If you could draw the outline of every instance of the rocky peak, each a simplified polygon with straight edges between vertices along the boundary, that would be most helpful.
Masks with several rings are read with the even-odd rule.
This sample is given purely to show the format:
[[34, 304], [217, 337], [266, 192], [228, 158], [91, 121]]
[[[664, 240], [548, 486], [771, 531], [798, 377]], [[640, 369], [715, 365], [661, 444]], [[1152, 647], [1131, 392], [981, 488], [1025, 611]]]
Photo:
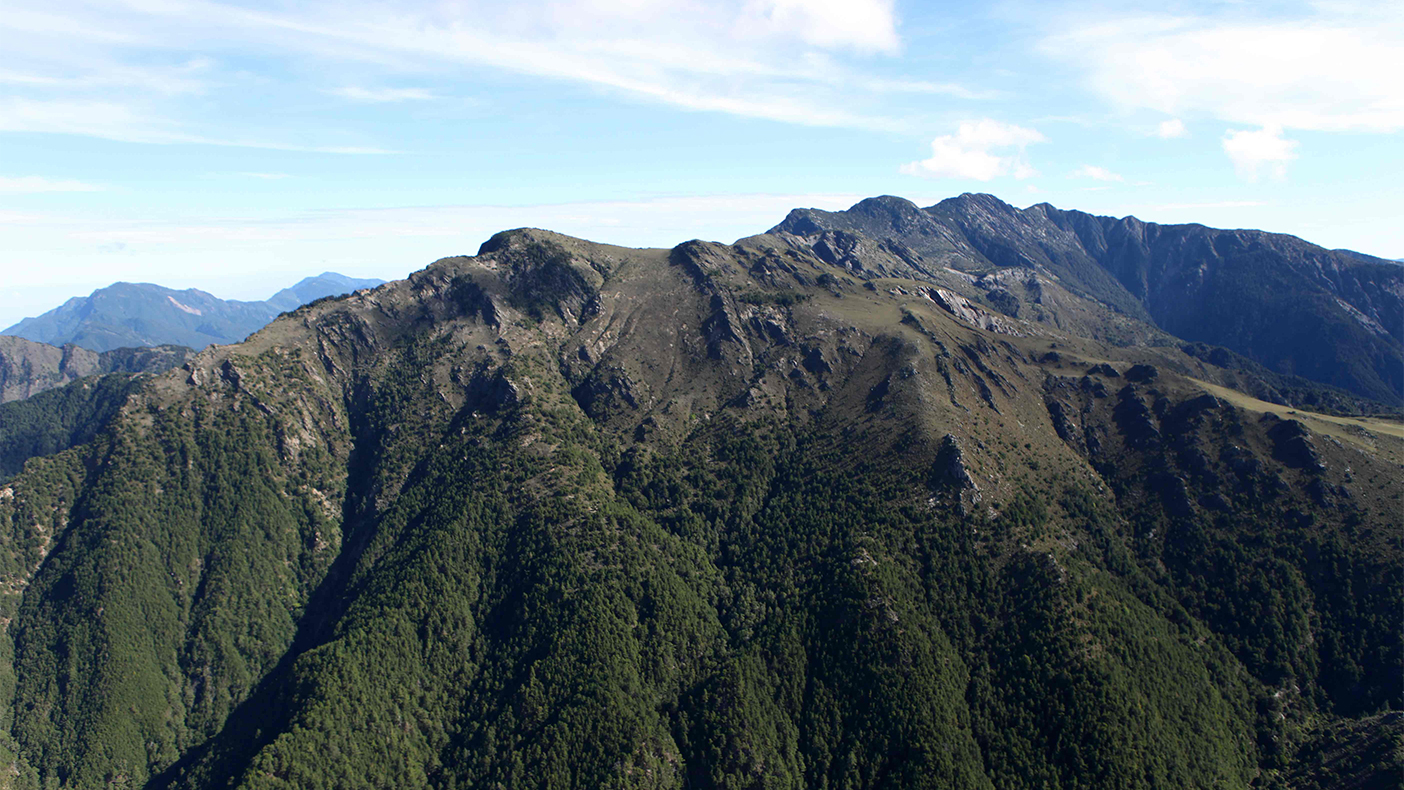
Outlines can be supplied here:
[[860, 201], [848, 210], [852, 213], [875, 221], [889, 223], [894, 230], [901, 232], [920, 226], [924, 219], [921, 209], [914, 203], [906, 199], [893, 196], [880, 196]]
[[995, 196], [987, 193], [964, 193], [956, 197], [946, 199], [931, 207], [926, 211], [939, 213], [952, 212], [959, 212], [972, 214], [977, 213], [1011, 216], [1016, 215], [1019, 210]]

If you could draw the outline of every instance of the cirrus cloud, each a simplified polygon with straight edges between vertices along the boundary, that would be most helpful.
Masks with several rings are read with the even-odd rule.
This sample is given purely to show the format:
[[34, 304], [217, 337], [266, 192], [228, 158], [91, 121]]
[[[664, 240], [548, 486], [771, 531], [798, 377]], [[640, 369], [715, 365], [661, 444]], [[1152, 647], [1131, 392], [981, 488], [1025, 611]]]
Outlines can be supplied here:
[[751, 0], [743, 13], [740, 24], [751, 27], [759, 20], [772, 34], [796, 35], [807, 44], [823, 48], [844, 47], [864, 51], [892, 52], [899, 48], [900, 42], [896, 29], [893, 0]]
[[[410, 75], [447, 82], [462, 79], [467, 70], [486, 69], [582, 85], [673, 107], [805, 125], [891, 131], [908, 128], [909, 122], [884, 110], [882, 96], [929, 93], [971, 100], [985, 100], [997, 92], [870, 69], [864, 57], [899, 53], [902, 44], [893, 0], [627, 0], [528, 0], [510, 6], [481, 0], [441, 3], [413, 0], [328, 2], [261, 8], [217, 0], [164, 0], [158, 3], [81, 4], [58, 16], [41, 9], [39, 0], [17, 0], [0, 33], [9, 61], [0, 81], [44, 94], [15, 97], [33, 102], [102, 103], [127, 109], [133, 118], [125, 123], [69, 124], [72, 133], [141, 142], [197, 142], [226, 135], [187, 121], [189, 106], [173, 100], [177, 94], [208, 96], [211, 104], [247, 74], [232, 68], [251, 52], [263, 53], [263, 64], [286, 63], [383, 83]], [[123, 79], [120, 97], [93, 90], [117, 69], [154, 59], [173, 61], [166, 91], [149, 90], [141, 79]], [[313, 89], [363, 103], [427, 101], [444, 97], [424, 88], [375, 88], [332, 84]]]
[[1230, 123], [1319, 131], [1395, 132], [1404, 129], [1404, 82], [1397, 77], [1404, 64], [1404, 4], [1321, 3], [1294, 18], [1250, 16], [1250, 9], [1230, 8], [1234, 16], [1187, 16], [1145, 15], [1092, 21], [1044, 38], [1040, 48], [1045, 53], [1083, 69], [1087, 86], [1106, 100], [1127, 110], [1148, 109], [1172, 115], [1205, 114]]
[[1071, 177], [1078, 178], [1088, 178], [1099, 181], [1108, 182], [1123, 182], [1124, 178], [1119, 174], [1095, 165], [1086, 164], [1071, 173]]
[[373, 89], [356, 86], [347, 86], [328, 91], [328, 93], [356, 102], [365, 103], [394, 103], [408, 101], [425, 101], [435, 99], [435, 94], [425, 88], [379, 88]]
[[12, 177], [0, 176], [0, 194], [24, 194], [66, 192], [91, 192], [102, 191], [103, 187], [71, 179], [53, 179], [37, 176], [28, 176]]

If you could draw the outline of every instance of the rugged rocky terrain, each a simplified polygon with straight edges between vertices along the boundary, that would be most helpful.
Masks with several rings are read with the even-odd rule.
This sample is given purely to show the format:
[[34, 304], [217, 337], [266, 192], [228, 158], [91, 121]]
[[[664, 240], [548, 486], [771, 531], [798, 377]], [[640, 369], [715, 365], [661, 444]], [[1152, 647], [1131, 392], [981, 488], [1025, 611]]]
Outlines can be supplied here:
[[[858, 232], [877, 244], [906, 249], [916, 269], [929, 274], [944, 267], [980, 275], [988, 305], [1068, 327], [1088, 303], [1152, 324], [1183, 340], [1226, 347], [1280, 374], [1302, 376], [1397, 408], [1404, 404], [1404, 272], [1399, 263], [1352, 252], [1327, 250], [1291, 236], [1252, 230], [1219, 230], [1197, 225], [1162, 225], [1061, 210], [1045, 203], [1019, 210], [990, 195], [966, 194], [924, 209], [895, 197], [872, 198], [844, 212], [796, 210], [772, 231], [811, 237], [834, 231]], [[1050, 306], [1043, 291], [1049, 279], [1087, 302]], [[1118, 341], [1119, 324], [1096, 311], [1089, 322], [1101, 336]]]
[[193, 350], [180, 346], [160, 346], [153, 348], [122, 348], [99, 353], [71, 344], [59, 347], [12, 336], [0, 335], [0, 403], [24, 399], [85, 377], [113, 373], [159, 373], [181, 365]]
[[625, 250], [531, 229], [497, 234], [475, 257], [443, 259], [403, 281], [298, 308], [238, 345], [212, 347], [137, 389], [91, 442], [30, 462], [1, 492], [0, 695], [13, 700], [0, 724], [5, 784], [17, 787], [1151, 787], [1396, 786], [1399, 773], [1401, 547], [1397, 527], [1404, 481], [1404, 424], [1386, 417], [1314, 412], [1235, 389], [1246, 381], [1280, 395], [1278, 375], [1177, 339], [1112, 270], [1070, 256], [1021, 267], [956, 265], [962, 232], [896, 205], [889, 236], [867, 208], [847, 213], [869, 224], [835, 229], [794, 215], [773, 232], [728, 245], [692, 241], [670, 250]]

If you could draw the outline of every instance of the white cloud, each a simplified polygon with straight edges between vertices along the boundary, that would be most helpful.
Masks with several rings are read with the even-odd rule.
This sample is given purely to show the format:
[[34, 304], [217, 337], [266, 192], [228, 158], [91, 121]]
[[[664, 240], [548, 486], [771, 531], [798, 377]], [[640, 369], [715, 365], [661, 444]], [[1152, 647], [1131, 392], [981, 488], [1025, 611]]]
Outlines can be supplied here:
[[1272, 178], [1280, 180], [1286, 177], [1286, 163], [1296, 158], [1297, 142], [1283, 138], [1281, 127], [1266, 127], [1259, 130], [1228, 130], [1222, 140], [1223, 149], [1233, 162], [1240, 177], [1255, 182], [1264, 168]]
[[101, 59], [84, 64], [81, 74], [62, 73], [58, 74], [8, 69], [0, 70], [0, 84], [44, 89], [81, 90], [124, 88], [138, 88], [143, 91], [170, 96], [203, 93], [208, 87], [206, 80], [214, 62], [206, 58], [196, 58], [175, 66], [157, 67], [128, 65]]
[[1158, 126], [1154, 136], [1164, 139], [1182, 138], [1188, 135], [1188, 131], [1184, 123], [1178, 117], [1161, 122]]
[[37, 100], [12, 96], [9, 100], [0, 99], [0, 131], [31, 132], [84, 135], [129, 142], [152, 142], [163, 143], [198, 142], [198, 137], [181, 132], [151, 118], [137, 107], [114, 101], [78, 99]]
[[416, 101], [431, 100], [437, 98], [432, 92], [423, 88], [391, 88], [369, 89], [356, 86], [348, 86], [327, 91], [330, 93], [356, 102], [371, 103], [391, 103], [407, 101]]
[[389, 154], [398, 152], [373, 146], [294, 144], [255, 139], [236, 139], [209, 137], [189, 132], [178, 125], [145, 111], [140, 103], [127, 104], [111, 101], [57, 99], [53, 100], [35, 100], [23, 98], [0, 99], [0, 132], [32, 132], [88, 136], [123, 142], [158, 144], [195, 144], [348, 155]]
[[1024, 157], [1024, 150], [1028, 145], [1048, 141], [1039, 131], [988, 119], [960, 123], [956, 134], [937, 137], [932, 142], [932, 156], [928, 159], [905, 164], [900, 169], [901, 173], [929, 178], [962, 178], [987, 181], [999, 176], [1011, 174], [1020, 180], [1037, 174]]
[[1311, 13], [1293, 18], [1251, 16], [1254, 7], [1228, 3], [1226, 16], [1142, 16], [1095, 20], [1043, 40], [1043, 52], [1078, 65], [1085, 71], [1087, 83], [1096, 93], [1126, 110], [1148, 109], [1176, 116], [1188, 113], [1206, 114], [1231, 123], [1321, 131], [1358, 131], [1386, 133], [1404, 130], [1404, 81], [1397, 76], [1404, 70], [1404, 3], [1369, 4], [1320, 3], [1309, 6]]
[[[108, 103], [133, 108], [135, 118], [120, 124], [65, 124], [63, 129], [25, 127], [32, 131], [59, 131], [140, 142], [200, 142], [229, 136], [188, 121], [189, 107], [176, 101], [178, 94], [203, 93], [216, 99], [248, 75], [232, 70], [253, 51], [272, 74], [282, 65], [350, 76], [363, 84], [414, 74], [461, 80], [465, 69], [486, 68], [606, 89], [617, 94], [684, 108], [806, 125], [908, 131], [907, 122], [884, 114], [882, 95], [924, 93], [976, 101], [996, 95], [951, 83], [871, 72], [864, 57], [897, 53], [902, 45], [893, 0], [531, 0], [510, 4], [473, 0], [444, 3], [317, 0], [256, 10], [217, 0], [166, 0], [111, 4], [79, 4], [56, 16], [35, 0], [14, 0], [0, 29], [0, 48], [8, 59], [0, 80], [31, 91], [31, 102]], [[342, 97], [365, 102], [425, 100], [435, 96], [427, 89], [356, 87], [325, 86]], [[124, 94], [115, 97], [99, 89], [119, 83]], [[164, 59], [174, 64], [158, 68], [141, 65]]]
[[36, 176], [6, 177], [0, 175], [0, 194], [16, 194], [70, 192], [89, 192], [102, 191], [102, 187], [75, 180], [65, 179], [52, 179]]
[[1078, 178], [1089, 178], [1100, 181], [1107, 182], [1121, 182], [1125, 180], [1121, 175], [1100, 167], [1088, 164], [1085, 164], [1071, 174], [1071, 177]]
[[893, 52], [900, 46], [892, 0], [750, 0], [738, 25], [754, 31], [756, 22], [760, 22], [769, 33], [778, 36], [796, 36], [808, 44], [823, 48], [846, 47], [862, 51]]

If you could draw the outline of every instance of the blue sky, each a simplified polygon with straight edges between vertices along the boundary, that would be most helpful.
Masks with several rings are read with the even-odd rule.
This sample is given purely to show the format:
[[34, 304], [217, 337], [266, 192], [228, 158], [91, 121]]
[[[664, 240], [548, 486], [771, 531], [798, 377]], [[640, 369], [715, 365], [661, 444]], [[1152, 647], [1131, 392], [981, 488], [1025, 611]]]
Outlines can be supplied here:
[[1289, 232], [1324, 245], [1403, 257], [1404, 2], [917, 3], [886, 0], [621, 0], [235, 3], [206, 0], [7, 0], [0, 36], [0, 327], [118, 279], [200, 288], [228, 298], [263, 298], [300, 277], [330, 269], [357, 276], [400, 277], [444, 255], [470, 253], [496, 229], [529, 225], [631, 246], [667, 246], [695, 237], [727, 241], [764, 230], [795, 206], [844, 207], [867, 195], [898, 194], [924, 205], [967, 191], [988, 191], [1020, 207], [1040, 202], [1111, 215]]

